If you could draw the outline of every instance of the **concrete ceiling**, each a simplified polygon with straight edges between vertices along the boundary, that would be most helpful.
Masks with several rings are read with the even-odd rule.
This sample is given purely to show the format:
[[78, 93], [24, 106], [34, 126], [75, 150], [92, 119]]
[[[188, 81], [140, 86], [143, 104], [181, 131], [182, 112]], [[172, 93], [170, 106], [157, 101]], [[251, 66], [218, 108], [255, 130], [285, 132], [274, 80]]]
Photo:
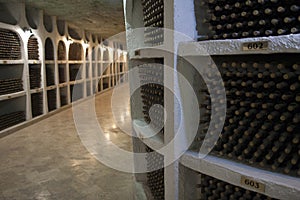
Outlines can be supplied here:
[[124, 19], [123, 4], [123, 0], [25, 0], [26, 6], [33, 7], [44, 10], [47, 15], [52, 15], [57, 16], [58, 19], [65, 20], [77, 26], [82, 29], [88, 30], [89, 32], [94, 33], [100, 34], [103, 38], [107, 38], [114, 35], [119, 33], [125, 31]]

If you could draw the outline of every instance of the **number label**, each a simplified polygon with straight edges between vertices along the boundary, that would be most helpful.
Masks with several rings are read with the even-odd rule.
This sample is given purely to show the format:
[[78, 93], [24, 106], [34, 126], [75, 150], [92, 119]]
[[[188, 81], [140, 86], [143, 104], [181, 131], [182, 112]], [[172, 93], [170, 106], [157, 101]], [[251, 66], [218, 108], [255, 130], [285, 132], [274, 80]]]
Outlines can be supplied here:
[[262, 42], [257, 42], [243, 43], [243, 51], [263, 50], [267, 50], [268, 48], [268, 42], [266, 41], [260, 41]]
[[260, 183], [253, 179], [248, 177], [242, 176], [241, 179], [241, 185], [245, 186], [254, 190], [262, 192], [265, 192], [265, 185], [261, 183]]

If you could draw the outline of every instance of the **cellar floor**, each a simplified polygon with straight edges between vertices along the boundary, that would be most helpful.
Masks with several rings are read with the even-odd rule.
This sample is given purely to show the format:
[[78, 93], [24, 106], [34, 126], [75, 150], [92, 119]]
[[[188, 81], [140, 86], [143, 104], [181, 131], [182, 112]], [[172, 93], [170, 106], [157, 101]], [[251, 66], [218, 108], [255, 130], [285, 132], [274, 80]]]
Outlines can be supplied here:
[[[0, 199], [15, 200], [40, 199], [38, 200], [51, 199], [94, 200], [99, 199], [103, 200], [132, 199], [134, 194], [138, 193], [135, 188], [133, 178], [133, 174], [119, 172], [108, 167], [102, 164], [91, 155], [82, 144], [77, 134], [73, 118], [72, 108], [63, 111], [37, 123], [0, 139]], [[95, 99], [96, 111], [99, 122], [106, 134], [109, 134], [112, 141], [119, 146], [126, 149], [132, 149], [131, 138], [115, 126], [112, 118], [111, 101], [112, 90], [99, 95]], [[129, 101], [121, 97], [124, 107], [117, 108], [120, 116], [129, 111], [129, 104], [124, 103]]]

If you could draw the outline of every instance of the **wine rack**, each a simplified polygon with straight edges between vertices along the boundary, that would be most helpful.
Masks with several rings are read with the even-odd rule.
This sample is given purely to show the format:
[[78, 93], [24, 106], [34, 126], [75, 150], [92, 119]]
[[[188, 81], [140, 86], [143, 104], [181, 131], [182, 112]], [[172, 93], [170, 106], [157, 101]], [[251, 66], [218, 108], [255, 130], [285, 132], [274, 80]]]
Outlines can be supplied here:
[[82, 79], [80, 67], [81, 67], [81, 64], [70, 64], [69, 67], [70, 65], [69, 69], [70, 67], [69, 72], [70, 74], [69, 75], [70, 81], [73, 81]]
[[[220, 71], [225, 85], [227, 102], [227, 109], [224, 127], [219, 140], [213, 150], [211, 154], [244, 163], [250, 165], [279, 173], [283, 173], [292, 176], [300, 176], [299, 163], [299, 153], [300, 136], [297, 131], [299, 128], [299, 90], [300, 63], [297, 59], [298, 54], [271, 54], [269, 55], [212, 56], [212, 58]], [[211, 105], [211, 100], [206, 89], [199, 91], [201, 94], [200, 107], [205, 108], [200, 120], [200, 128], [196, 141], [202, 141], [203, 137], [202, 133], [206, 134], [208, 124], [210, 123]], [[213, 92], [218, 92], [218, 86], [214, 86]], [[212, 80], [216, 77], [212, 76]]]
[[67, 79], [66, 74], [67, 76], [66, 71], [66, 64], [60, 64], [58, 65], [59, 73], [59, 83], [63, 83], [67, 82]]
[[56, 108], [56, 89], [52, 89], [54, 90], [48, 90], [47, 92], [48, 106], [48, 110], [49, 112], [55, 110]]
[[78, 61], [82, 60], [83, 53], [83, 49], [81, 44], [79, 43], [73, 43], [70, 45], [69, 52], [69, 60], [73, 60]]
[[0, 116], [0, 130], [6, 129], [7, 128], [18, 124], [25, 121], [26, 120], [25, 116], [25, 112], [23, 111], [16, 111], [18, 112], [14, 112], [6, 114]]
[[58, 44], [58, 53], [57, 51], [58, 60], [66, 60], [66, 48], [64, 42], [60, 41]]
[[21, 48], [20, 39], [18, 35], [14, 32], [6, 29], [0, 28], [0, 60], [17, 60], [21, 59]]
[[37, 64], [30, 64], [29, 67], [29, 71], [30, 85], [30, 89], [42, 88], [41, 87], [41, 65]]
[[[23, 3], [16, 7], [13, 3], [1, 2], [0, 31], [0, 107], [0, 116], [4, 117], [0, 122], [0, 134], [6, 135], [19, 128], [28, 125], [19, 122], [27, 120], [28, 122], [35, 118], [41, 119], [47, 116], [48, 112], [57, 111], [63, 106], [67, 106], [72, 102], [92, 95], [92, 85], [96, 86], [97, 80], [95, 79], [101, 78], [99, 83], [106, 82], [105, 89], [111, 88], [109, 82], [111, 77], [116, 75], [111, 75], [109, 70], [107, 76], [108, 78], [107, 82], [100, 77], [103, 64], [110, 64], [113, 52], [121, 52], [114, 50], [113, 45], [109, 46], [108, 42], [100, 44], [101, 37], [97, 34], [91, 34], [63, 20], [59, 20], [38, 9], [28, 6]], [[10, 120], [10, 116], [14, 117], [13, 112], [24, 112], [25, 117], [20, 120]], [[75, 85], [78, 86], [78, 94], [74, 94], [74, 99], [72, 90]], [[14, 126], [12, 130], [7, 128], [17, 124], [20, 126]], [[104, 56], [104, 61], [101, 54], [104, 49]], [[79, 70], [82, 64], [84, 71]], [[126, 70], [125, 59], [123, 62]], [[95, 90], [93, 94], [100, 92]], [[7, 116], [8, 121], [3, 120]], [[92, 73], [92, 63], [94, 68]], [[76, 80], [77, 75], [80, 80]], [[101, 84], [99, 88], [104, 88]], [[82, 59], [85, 54], [86, 58]], [[93, 79], [90, 75], [94, 75]], [[93, 54], [93, 57], [88, 54]]]
[[60, 102], [61, 106], [64, 106], [68, 104], [68, 100], [67, 96], [68, 98], [67, 87], [61, 87], [60, 90]]
[[32, 116], [33, 118], [39, 116], [43, 114], [43, 93], [33, 93], [35, 94], [31, 94], [31, 104]]
[[54, 69], [55, 65], [53, 64], [46, 64], [46, 85], [49, 86], [55, 85], [55, 76], [54, 72], [55, 74]]
[[162, 61], [158, 61], [158, 63], [144, 64], [139, 66], [139, 72], [141, 84], [141, 98], [143, 103], [143, 107], [142, 111], [144, 115], [144, 119], [147, 124], [150, 124], [151, 128], [157, 132], [162, 136], [164, 133], [164, 110], [159, 107], [155, 106], [155, 104], [159, 105], [164, 106], [164, 95], [163, 76], [163, 72]]
[[45, 42], [45, 60], [48, 60], [53, 61], [54, 59], [54, 49], [52, 41], [50, 38], [47, 38]]
[[201, 1], [195, 0], [195, 13], [196, 17], [198, 34], [200, 40], [210, 39], [208, 40], [227, 39], [236, 39], [241, 38], [284, 35], [300, 33], [299, 18], [300, 5], [298, 1], [267, 0], [247, 0], [243, 1], [237, 0], [228, 1], [222, 0], [221, 1], [215, 0], [203, 0]]
[[164, 186], [164, 157], [156, 152], [153, 151], [150, 147], [146, 146], [146, 150], [147, 154], [146, 158], [147, 162], [147, 170], [150, 172], [147, 172], [147, 184], [151, 191], [152, 196], [154, 200], [161, 200], [165, 199]]
[[179, 199], [189, 199], [187, 200], [196, 199], [222, 200], [232, 199], [233, 200], [239, 199], [242, 200], [273, 200], [277, 199], [265, 195], [258, 192], [249, 190], [232, 184], [214, 177], [207, 175], [203, 173], [200, 173], [183, 165], [180, 165], [180, 171], [186, 176], [191, 177], [189, 182], [185, 182], [184, 179], [188, 177], [182, 177], [181, 181], [184, 189], [180, 192], [181, 198]]
[[15, 78], [10, 78], [12, 79], [8, 79], [0, 80], [0, 95], [3, 95], [17, 92], [22, 91], [23, 91], [23, 83], [21, 79]]
[[164, 30], [163, 32], [164, 24], [164, 1], [162, 0], [152, 0], [148, 1], [146, 0], [142, 0], [143, 10], [143, 15], [145, 30], [144, 35], [145, 39], [145, 43], [151, 46], [162, 45], [164, 40]]
[[39, 46], [37, 38], [35, 36], [31, 36], [28, 41], [28, 59], [31, 60], [39, 60]]

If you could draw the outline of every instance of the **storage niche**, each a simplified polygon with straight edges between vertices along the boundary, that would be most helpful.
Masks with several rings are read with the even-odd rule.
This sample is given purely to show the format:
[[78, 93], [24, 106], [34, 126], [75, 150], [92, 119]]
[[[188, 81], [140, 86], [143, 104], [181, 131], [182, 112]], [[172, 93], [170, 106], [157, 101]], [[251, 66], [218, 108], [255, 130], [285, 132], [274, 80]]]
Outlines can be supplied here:
[[31, 60], [39, 60], [39, 46], [37, 38], [33, 35], [29, 38], [28, 43], [28, 59]]
[[25, 121], [26, 119], [26, 100], [25, 96], [21, 97], [20, 97], [3, 101], [0, 101], [0, 131], [10, 127], [18, 124]]
[[59, 41], [58, 45], [58, 49], [57, 56], [58, 60], [66, 60], [66, 49], [65, 45], [63, 41]]
[[41, 92], [39, 93], [37, 93], [31, 94], [31, 103], [32, 117], [34, 118], [43, 114], [43, 93]]
[[70, 45], [69, 52], [69, 60], [80, 61], [82, 60], [83, 54], [83, 49], [81, 44], [79, 43], [73, 43]]
[[64, 106], [68, 104], [68, 87], [61, 87], [60, 90], [60, 102], [61, 106]]
[[54, 60], [54, 49], [52, 40], [49, 38], [47, 38], [45, 42], [45, 59], [48, 60]]
[[48, 90], [47, 93], [48, 109], [49, 112], [55, 110], [56, 108], [56, 89], [52, 89], [54, 90]]
[[39, 64], [30, 64], [29, 67], [29, 71], [30, 85], [30, 89], [42, 88], [41, 87], [41, 65]]
[[0, 29], [0, 60], [17, 60], [21, 59], [21, 43], [18, 34], [13, 31], [1, 28]]
[[3, 95], [18, 92], [23, 91], [23, 82], [22, 78], [23, 74], [23, 65], [1, 65], [0, 72], [0, 95]]

